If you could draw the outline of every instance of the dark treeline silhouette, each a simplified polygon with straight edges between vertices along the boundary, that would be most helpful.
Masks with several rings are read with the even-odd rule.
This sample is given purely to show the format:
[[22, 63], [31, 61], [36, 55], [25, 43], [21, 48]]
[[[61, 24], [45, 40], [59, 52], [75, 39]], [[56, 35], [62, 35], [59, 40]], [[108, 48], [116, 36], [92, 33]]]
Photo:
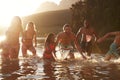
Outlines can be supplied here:
[[114, 31], [119, 30], [120, 22], [120, 15], [119, 17], [120, 11], [120, 4], [119, 6], [120, 0], [113, 0], [115, 1], [111, 0], [81, 0], [72, 5], [70, 9], [71, 9], [72, 13], [72, 23], [74, 31], [75, 32], [77, 32], [78, 28], [82, 26], [82, 23], [85, 18], [89, 19], [89, 20], [91, 24], [91, 26], [95, 27], [97, 30], [101, 30], [99, 31], [100, 35], [110, 31]]
[[[74, 4], [73, 3], [70, 9], [72, 13], [72, 22], [71, 24], [75, 33], [77, 33], [78, 29], [83, 26], [83, 20], [87, 18], [88, 19], [91, 26], [95, 28], [99, 35], [100, 36], [101, 36], [108, 32], [113, 31], [118, 31], [120, 30], [119, 25], [120, 27], [120, 15], [119, 17], [120, 11], [120, 4], [119, 6], [120, 0], [80, 0]], [[102, 43], [104, 44], [100, 44], [100, 48], [103, 49], [102, 51], [106, 52], [109, 47], [108, 47], [110, 44], [112, 40], [113, 39], [108, 39], [110, 40], [106, 42], [106, 41]]]

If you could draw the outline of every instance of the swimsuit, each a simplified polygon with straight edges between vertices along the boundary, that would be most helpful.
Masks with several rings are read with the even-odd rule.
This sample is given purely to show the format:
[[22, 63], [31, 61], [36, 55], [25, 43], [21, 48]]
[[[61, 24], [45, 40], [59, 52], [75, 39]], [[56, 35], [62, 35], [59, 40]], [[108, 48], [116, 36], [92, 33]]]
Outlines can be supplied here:
[[110, 45], [109, 52], [108, 50], [107, 54], [111, 54], [117, 56], [115, 57], [119, 57], [119, 51], [116, 49], [118, 48], [117, 44], [113, 43]]
[[81, 48], [85, 50], [86, 51], [88, 51], [92, 49], [92, 41], [88, 42], [82, 41], [80, 44]]
[[53, 51], [55, 51], [55, 44], [51, 44], [47, 45], [49, 47], [47, 48], [46, 48], [43, 54], [43, 58], [45, 59], [49, 59], [54, 60], [54, 58], [52, 54]]

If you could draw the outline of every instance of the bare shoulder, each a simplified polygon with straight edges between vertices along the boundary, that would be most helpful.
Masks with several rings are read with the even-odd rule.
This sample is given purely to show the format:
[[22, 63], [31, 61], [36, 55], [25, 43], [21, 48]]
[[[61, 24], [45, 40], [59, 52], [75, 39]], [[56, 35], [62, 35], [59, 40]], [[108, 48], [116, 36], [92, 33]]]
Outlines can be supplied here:
[[85, 29], [85, 27], [82, 27], [79, 29], [80, 31]]
[[72, 37], [70, 38], [76, 38], [76, 36], [72, 31], [70, 36]]
[[59, 36], [64, 34], [64, 32], [59, 32], [57, 35]]
[[82, 27], [79, 29], [77, 34], [79, 34], [85, 30], [85, 29], [86, 28]]
[[57, 37], [60, 37], [64, 35], [64, 32], [59, 32], [57, 35]]

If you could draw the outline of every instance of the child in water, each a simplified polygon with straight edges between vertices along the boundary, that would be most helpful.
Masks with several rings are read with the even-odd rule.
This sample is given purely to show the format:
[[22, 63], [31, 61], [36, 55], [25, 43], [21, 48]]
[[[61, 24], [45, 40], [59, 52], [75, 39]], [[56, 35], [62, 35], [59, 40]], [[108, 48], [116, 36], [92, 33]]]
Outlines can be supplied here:
[[[33, 54], [35, 57], [36, 53], [35, 47], [37, 46], [36, 34], [35, 27], [35, 26], [33, 22], [29, 22], [26, 27], [26, 29], [23, 34], [22, 41], [22, 51], [23, 57], [27, 57], [27, 50], [30, 50]], [[35, 44], [33, 47], [33, 39]]]
[[55, 60], [52, 53], [55, 53], [55, 44], [56, 46], [55, 41], [55, 35], [53, 33], [49, 33], [51, 34], [48, 34], [47, 38], [46, 38], [44, 47], [45, 49], [43, 55], [43, 59], [53, 60], [54, 61]]

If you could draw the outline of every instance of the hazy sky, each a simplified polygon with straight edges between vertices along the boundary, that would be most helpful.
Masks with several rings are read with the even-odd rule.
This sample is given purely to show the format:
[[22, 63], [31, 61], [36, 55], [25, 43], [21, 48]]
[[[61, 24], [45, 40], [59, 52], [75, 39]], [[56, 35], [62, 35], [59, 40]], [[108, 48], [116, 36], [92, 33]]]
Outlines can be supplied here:
[[10, 22], [12, 17], [16, 15], [20, 16], [24, 16], [34, 13], [39, 6], [43, 3], [47, 1], [57, 3], [55, 4], [60, 4], [58, 3], [62, 0], [0, 0], [0, 26], [8, 26]]
[[45, 2], [40, 5], [37, 9], [36, 12], [50, 11], [53, 10], [68, 9], [72, 6], [71, 5], [78, 1], [80, 0], [62, 0], [60, 1], [58, 0], [58, 3], [57, 4], [53, 2]]
[[72, 3], [76, 2], [77, 1], [79, 0], [0, 0], [0, 26], [8, 27], [8, 25], [9, 25], [12, 18], [12, 17], [17, 15], [18, 16], [23, 17], [21, 16], [26, 16], [34, 13], [37, 12], [49, 11], [54, 10], [65, 9], [70, 7]]

